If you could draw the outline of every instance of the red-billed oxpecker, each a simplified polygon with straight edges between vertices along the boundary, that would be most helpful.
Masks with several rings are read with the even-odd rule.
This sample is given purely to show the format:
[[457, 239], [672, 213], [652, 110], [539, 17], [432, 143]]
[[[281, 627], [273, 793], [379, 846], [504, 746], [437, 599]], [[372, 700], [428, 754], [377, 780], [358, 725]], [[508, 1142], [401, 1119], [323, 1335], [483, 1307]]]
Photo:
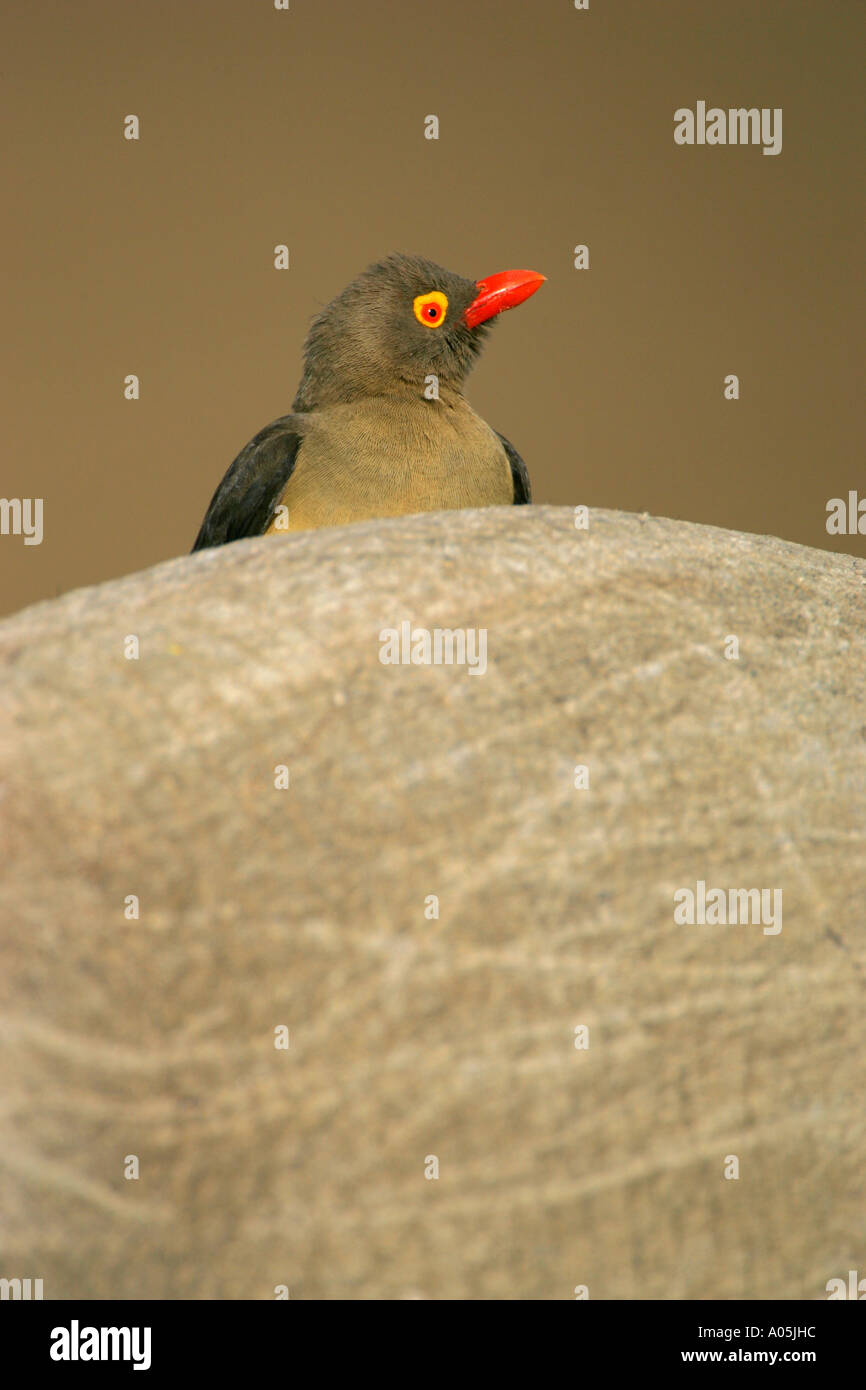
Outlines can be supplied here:
[[504, 271], [479, 281], [467, 280], [421, 257], [395, 254], [365, 270], [316, 317], [305, 344], [303, 376], [290, 413], [262, 429], [232, 463], [211, 501], [193, 549], [197, 550], [268, 532], [296, 531], [427, 510], [526, 504], [532, 499], [526, 466], [514, 447], [470, 409], [462, 387], [495, 317], [531, 297], [547, 277], [528, 270]]

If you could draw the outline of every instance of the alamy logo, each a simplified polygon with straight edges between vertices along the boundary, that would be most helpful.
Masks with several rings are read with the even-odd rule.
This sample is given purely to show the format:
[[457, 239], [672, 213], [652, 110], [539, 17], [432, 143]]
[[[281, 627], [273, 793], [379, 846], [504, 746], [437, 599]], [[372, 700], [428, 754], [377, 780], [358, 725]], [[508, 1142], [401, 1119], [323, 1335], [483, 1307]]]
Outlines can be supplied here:
[[379, 659], [382, 664], [425, 665], [468, 665], [468, 675], [485, 674], [487, 667], [487, 629], [430, 629], [414, 627], [410, 620], [404, 620], [398, 628], [384, 628], [379, 633], [380, 650]]
[[828, 1295], [828, 1301], [835, 1300], [845, 1300], [862, 1301], [866, 1300], [866, 1278], [860, 1279], [856, 1270], [848, 1270], [847, 1288], [845, 1281], [841, 1278], [832, 1278], [824, 1285]]
[[151, 1327], [103, 1327], [87, 1326], [80, 1328], [78, 1320], [73, 1318], [69, 1327], [59, 1326], [52, 1329], [51, 1335], [50, 1358], [56, 1361], [132, 1361], [134, 1370], [148, 1370], [151, 1365]]
[[[713, 889], [707, 890], [705, 880], [696, 882], [696, 892], [684, 887], [674, 892], [674, 920], [677, 924], [700, 925], [726, 925], [763, 924], [763, 935], [775, 935], [782, 931], [782, 889]], [[770, 905], [772, 892], [772, 912]]]
[[847, 508], [844, 498], [832, 498], [826, 503], [827, 517], [825, 525], [828, 534], [866, 535], [866, 497], [860, 498], [856, 490], [848, 490]]
[[43, 499], [19, 498], [0, 498], [0, 535], [24, 535], [24, 545], [40, 545], [43, 538]]
[[778, 155], [782, 148], [782, 108], [707, 108], [706, 101], [698, 100], [694, 113], [690, 108], [678, 108], [674, 114], [675, 127], [674, 140], [679, 145], [755, 145], [762, 144], [764, 155]]
[[0, 1277], [0, 1300], [43, 1300], [43, 1279], [17, 1278], [9, 1279]]

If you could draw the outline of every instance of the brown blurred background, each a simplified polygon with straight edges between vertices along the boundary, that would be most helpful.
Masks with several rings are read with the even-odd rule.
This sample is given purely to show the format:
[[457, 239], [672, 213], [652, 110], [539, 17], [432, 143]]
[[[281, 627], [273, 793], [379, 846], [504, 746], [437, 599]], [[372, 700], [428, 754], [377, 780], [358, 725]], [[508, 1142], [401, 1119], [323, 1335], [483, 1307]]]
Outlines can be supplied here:
[[[222, 472], [256, 430], [291, 407], [308, 319], [363, 267], [391, 250], [416, 251], [470, 277], [527, 265], [550, 277], [540, 295], [498, 325], [468, 386], [472, 404], [526, 456], [537, 502], [584, 503], [711, 523], [866, 556], [866, 536], [826, 534], [827, 499], [866, 489], [861, 424], [863, 42], [866, 26], [863, 0], [700, 0], [592, 0], [584, 13], [569, 0], [374, 0], [296, 0], [282, 13], [268, 0], [49, 3], [4, 5], [0, 27], [4, 299], [1, 497], [44, 497], [44, 544], [0, 536], [0, 608], [3, 612], [187, 552]], [[784, 108], [782, 153], [769, 158], [757, 147], [676, 147], [674, 109], [708, 105]], [[589, 244], [591, 270], [572, 269], [575, 244]], [[291, 270], [273, 269], [273, 246], [290, 246]], [[740, 375], [741, 400], [724, 400], [723, 377]], [[124, 400], [126, 374], [141, 377], [141, 400]], [[123, 118], [139, 115], [141, 140], [123, 139]], [[440, 117], [439, 142], [424, 139], [424, 116]]]

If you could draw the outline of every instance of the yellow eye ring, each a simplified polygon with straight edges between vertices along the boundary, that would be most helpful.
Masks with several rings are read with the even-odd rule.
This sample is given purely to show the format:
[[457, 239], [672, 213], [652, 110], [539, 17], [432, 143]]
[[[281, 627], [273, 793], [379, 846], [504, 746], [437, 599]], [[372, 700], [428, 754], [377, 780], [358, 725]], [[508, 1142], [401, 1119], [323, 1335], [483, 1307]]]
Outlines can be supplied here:
[[444, 320], [448, 309], [448, 299], [444, 294], [438, 291], [433, 291], [417, 296], [413, 302], [413, 308], [416, 319], [425, 326], [433, 328], [440, 326]]

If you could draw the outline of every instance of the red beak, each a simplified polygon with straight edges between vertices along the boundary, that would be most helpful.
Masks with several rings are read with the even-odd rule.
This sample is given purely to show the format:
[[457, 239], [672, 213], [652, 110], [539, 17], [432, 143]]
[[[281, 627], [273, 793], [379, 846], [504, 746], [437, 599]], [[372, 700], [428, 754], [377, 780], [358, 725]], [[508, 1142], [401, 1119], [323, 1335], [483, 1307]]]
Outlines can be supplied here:
[[479, 293], [465, 311], [464, 320], [469, 328], [473, 328], [494, 316], [521, 303], [537, 291], [546, 278], [537, 272], [526, 270], [510, 270], [490, 276], [476, 283]]

